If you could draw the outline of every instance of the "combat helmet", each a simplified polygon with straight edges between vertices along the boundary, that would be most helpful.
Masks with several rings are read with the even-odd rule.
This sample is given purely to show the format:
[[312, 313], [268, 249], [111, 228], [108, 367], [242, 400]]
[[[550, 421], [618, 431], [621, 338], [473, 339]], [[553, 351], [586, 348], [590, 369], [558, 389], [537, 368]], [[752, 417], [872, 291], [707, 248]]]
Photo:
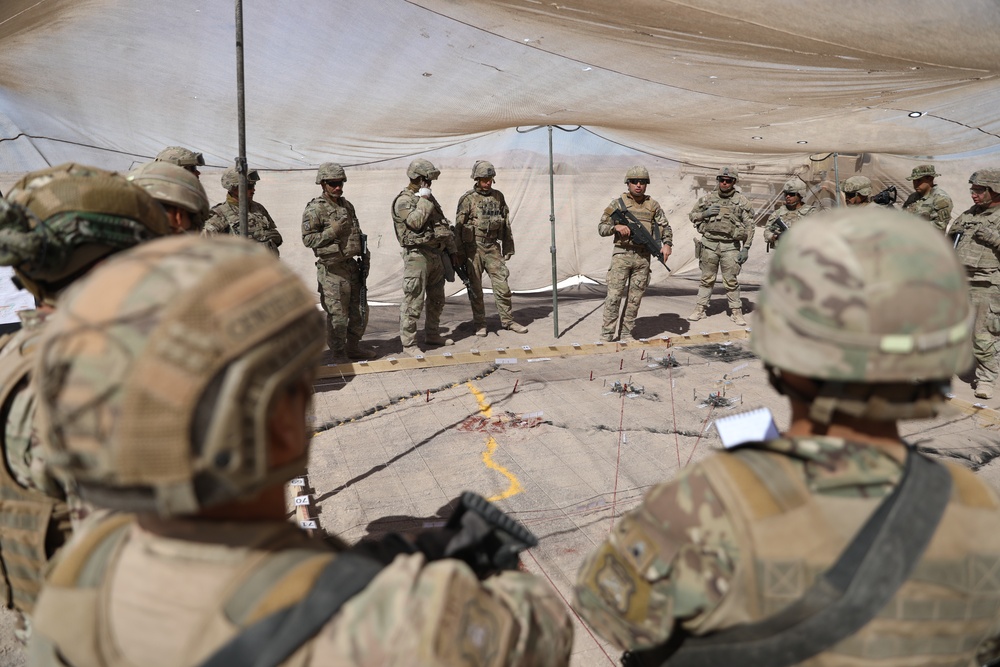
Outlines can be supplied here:
[[496, 171], [493, 164], [487, 161], [480, 160], [475, 162], [472, 171], [471, 177], [473, 180], [488, 179], [492, 179], [496, 177]]
[[309, 378], [323, 347], [324, 325], [312, 293], [295, 274], [262, 245], [236, 237], [202, 238], [182, 234], [146, 244], [104, 263], [70, 291], [40, 337], [37, 361], [40, 435], [49, 466], [76, 482], [84, 499], [98, 506], [167, 516], [190, 514], [216, 504], [247, 497], [305, 472], [307, 452], [285, 465], [269, 466], [269, 419], [273, 401], [286, 388]]
[[868, 177], [861, 175], [855, 175], [847, 179], [841, 183], [841, 190], [846, 193], [856, 193], [866, 197], [872, 196], [873, 190], [871, 181]]
[[738, 183], [739, 179], [739, 174], [738, 169], [734, 166], [726, 166], [721, 169], [717, 175], [716, 180], [718, 181], [724, 178], [731, 178]]
[[190, 167], [205, 166], [205, 161], [202, 153], [195, 152], [186, 148], [178, 146], [170, 146], [159, 152], [154, 161], [171, 163], [183, 167]]
[[914, 181], [926, 177], [940, 177], [942, 174], [937, 173], [933, 165], [918, 165], [917, 167], [913, 168], [908, 179], [910, 181]]
[[419, 178], [423, 178], [429, 181], [433, 181], [439, 177], [440, 172], [430, 161], [421, 158], [417, 158], [410, 163], [407, 170], [407, 176], [411, 181]]
[[126, 175], [127, 180], [142, 188], [156, 200], [188, 211], [191, 215], [194, 226], [200, 230], [209, 214], [209, 201], [200, 180], [189, 171], [173, 163], [162, 161], [155, 161], [138, 166]]
[[96, 168], [70, 163], [62, 165], [28, 173], [13, 186], [0, 210], [0, 264], [13, 267], [18, 280], [41, 303], [52, 303], [64, 288], [106, 256], [144, 241], [171, 233], [163, 208], [148, 194], [119, 175]]
[[642, 179], [648, 184], [650, 181], [649, 171], [643, 166], [637, 165], [629, 168], [626, 173], [624, 181], [627, 184], [630, 179]]
[[973, 185], [977, 185], [988, 188], [994, 192], [1000, 194], [1000, 169], [996, 168], [979, 169], [971, 175], [968, 182]]
[[804, 201], [807, 193], [807, 189], [805, 183], [801, 179], [793, 178], [785, 182], [782, 188], [782, 192], [794, 192]]
[[880, 207], [862, 207], [811, 216], [793, 226], [778, 245], [758, 301], [750, 346], [772, 373], [772, 382], [782, 393], [797, 394], [781, 377], [782, 370], [817, 381], [818, 395], [802, 398], [810, 404], [810, 419], [827, 424], [835, 411], [858, 417], [880, 420], [933, 417], [940, 412], [951, 378], [972, 366], [972, 314], [963, 269], [950, 245], [933, 226], [913, 225], [912, 216]]
[[339, 164], [327, 162], [320, 165], [317, 171], [316, 180], [316, 184], [321, 184], [325, 181], [332, 180], [347, 181], [347, 177], [344, 168]]
[[[221, 185], [227, 192], [235, 188], [239, 188], [239, 174], [235, 166], [226, 169], [221, 176]], [[254, 183], [260, 180], [259, 173], [255, 170], [249, 170], [247, 174], [247, 183]]]

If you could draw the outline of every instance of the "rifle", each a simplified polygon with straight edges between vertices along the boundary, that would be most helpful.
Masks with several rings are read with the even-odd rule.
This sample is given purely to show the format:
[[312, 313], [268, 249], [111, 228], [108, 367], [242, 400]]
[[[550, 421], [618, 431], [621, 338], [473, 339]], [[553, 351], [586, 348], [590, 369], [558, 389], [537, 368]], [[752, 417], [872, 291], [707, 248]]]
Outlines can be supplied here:
[[644, 247], [664, 265], [668, 272], [672, 271], [662, 258], [662, 244], [653, 237], [642, 225], [634, 215], [628, 212], [622, 199], [619, 199], [620, 208], [616, 209], [611, 215], [611, 219], [617, 224], [625, 225], [629, 228], [633, 242]]
[[360, 302], [360, 311], [363, 329], [367, 328], [369, 316], [369, 310], [367, 302], [367, 279], [370, 269], [370, 256], [368, 250], [367, 235], [363, 233], [360, 235], [361, 243], [361, 255], [356, 260], [360, 270], [361, 283], [359, 300]]
[[789, 229], [788, 225], [783, 220], [779, 215], [773, 224], [779, 228], [779, 230], [775, 236], [774, 241], [766, 243], [766, 253], [775, 245], [778, 238], [785, 232]]

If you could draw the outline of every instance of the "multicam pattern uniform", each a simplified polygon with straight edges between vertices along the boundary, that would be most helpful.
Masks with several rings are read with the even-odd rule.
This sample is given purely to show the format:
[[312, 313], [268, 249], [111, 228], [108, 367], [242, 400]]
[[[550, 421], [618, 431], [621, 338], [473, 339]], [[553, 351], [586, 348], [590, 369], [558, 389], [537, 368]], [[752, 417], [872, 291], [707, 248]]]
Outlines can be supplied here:
[[445, 303], [444, 286], [446, 280], [442, 253], [455, 254], [457, 249], [453, 234], [437, 200], [431, 194], [428, 198], [418, 197], [416, 186], [410, 185], [397, 196], [392, 207], [392, 215], [396, 236], [401, 246], [404, 264], [403, 287], [404, 296], [400, 313], [400, 337], [404, 347], [414, 345], [417, 324], [426, 300], [427, 306], [425, 325], [425, 333], [430, 336], [439, 336], [440, 316]]
[[327, 315], [327, 344], [334, 353], [343, 352], [348, 339], [355, 344], [363, 337], [366, 324], [362, 316], [360, 298], [363, 279], [359, 265], [354, 258], [362, 254], [361, 229], [353, 205], [343, 197], [335, 200], [324, 194], [309, 201], [303, 213], [303, 243], [314, 251], [316, 258], [317, 274], [321, 303]]
[[[615, 198], [604, 211], [598, 226], [600, 236], [614, 236], [614, 250], [606, 281], [607, 289], [602, 324], [602, 336], [610, 341], [621, 317], [621, 337], [631, 336], [642, 298], [649, 282], [651, 256], [646, 248], [631, 241], [614, 230], [615, 223], [610, 216], [621, 207]], [[627, 211], [631, 212], [654, 238], [667, 245], [672, 245], [672, 231], [664, 212], [656, 200], [646, 196], [641, 204], [636, 202], [628, 191], [620, 197]], [[623, 315], [619, 312], [623, 296], [626, 302]]]
[[[902, 473], [901, 464], [877, 448], [829, 437], [772, 440], [759, 449], [743, 449], [712, 456], [650, 492], [640, 507], [624, 516], [601, 547], [587, 558], [578, 576], [575, 606], [590, 626], [620, 649], [642, 649], [661, 644], [680, 629], [697, 636], [769, 617], [800, 597], [833, 562], [885, 495], [898, 483]], [[913, 574], [877, 617], [855, 634], [808, 661], [809, 666], [973, 665], [977, 646], [1000, 633], [1000, 526], [1000, 503], [994, 491], [963, 467], [948, 465], [954, 489], [946, 514]]]
[[[689, 215], [698, 233], [702, 235], [701, 239], [695, 241], [697, 258], [702, 272], [697, 299], [697, 305], [705, 310], [709, 303], [717, 275], [721, 268], [723, 284], [726, 290], [730, 310], [742, 309], [738, 278], [741, 267], [737, 260], [741, 247], [749, 250], [754, 236], [754, 211], [748, 198], [734, 187], [728, 197], [717, 188], [712, 192], [699, 198]], [[703, 221], [695, 217], [713, 206], [720, 206], [719, 214]]]
[[775, 210], [769, 217], [763, 232], [763, 237], [766, 243], [773, 247], [783, 230], [779, 226], [777, 222], [779, 218], [790, 229], [796, 221], [818, 210], [813, 206], [803, 204], [794, 210], [790, 210], [784, 205]]
[[[249, 201], [248, 206], [248, 216], [247, 221], [248, 237], [268, 247], [275, 255], [279, 255], [278, 247], [282, 244], [283, 239], [273, 220], [264, 206], [255, 201]], [[222, 234], [240, 235], [239, 204], [238, 200], [227, 195], [226, 201], [212, 207], [211, 214], [205, 223], [202, 234], [208, 236]]]
[[950, 222], [953, 205], [952, 199], [944, 190], [937, 185], [933, 185], [931, 189], [926, 195], [922, 196], [917, 192], [912, 193], [903, 204], [903, 210], [924, 218], [932, 222], [940, 231], [944, 232]]
[[482, 277], [484, 271], [489, 275], [496, 305], [502, 327], [512, 323], [511, 291], [508, 284], [509, 271], [506, 266], [504, 258], [515, 254], [513, 237], [509, 221], [509, 210], [502, 192], [492, 188], [485, 192], [477, 186], [463, 194], [459, 201], [456, 216], [455, 235], [468, 272], [471, 285], [468, 292], [475, 328], [486, 327]]
[[[337, 553], [284, 521], [231, 523], [187, 521], [118, 515], [90, 522], [64, 554], [49, 579], [39, 609], [32, 655], [32, 665], [91, 667], [118, 665], [199, 665], [246, 626], [306, 596], [320, 572]], [[572, 627], [562, 602], [544, 581], [522, 572], [506, 572], [479, 582], [469, 567], [457, 560], [426, 562], [421, 554], [398, 556], [282, 665], [346, 665], [372, 667], [385, 665], [517, 667], [567, 665], [572, 644]], [[82, 619], [91, 619], [89, 631], [81, 632]], [[155, 533], [144, 528], [145, 522], [156, 523]]]
[[977, 384], [992, 386], [1000, 372], [998, 336], [1000, 336], [1000, 206], [989, 208], [974, 206], [957, 217], [950, 229], [951, 234], [962, 234], [956, 245], [956, 252], [966, 269], [972, 303], [976, 310], [976, 317], [973, 342], [973, 353], [976, 360], [976, 376]]

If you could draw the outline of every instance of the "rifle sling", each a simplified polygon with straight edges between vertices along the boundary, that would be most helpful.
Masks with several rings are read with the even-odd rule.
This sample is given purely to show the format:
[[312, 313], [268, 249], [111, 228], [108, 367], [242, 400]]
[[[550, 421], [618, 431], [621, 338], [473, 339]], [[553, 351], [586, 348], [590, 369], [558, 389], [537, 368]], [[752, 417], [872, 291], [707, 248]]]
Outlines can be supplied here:
[[296, 604], [276, 612], [247, 627], [202, 663], [200, 667], [226, 667], [232, 665], [244, 665], [256, 667], [276, 667], [317, 634], [348, 600], [365, 588], [384, 566], [370, 558], [349, 552], [339, 554], [321, 571], [308, 595]]
[[878, 507], [830, 569], [819, 578], [803, 597], [771, 617], [701, 637], [688, 636], [648, 650], [628, 653], [623, 665], [668, 665], [672, 667], [708, 667], [712, 665], [737, 664], [747, 667], [783, 667], [797, 664], [831, 647], [859, 630], [878, 614], [907, 579], [929, 543], [949, 501], [951, 490], [951, 477], [946, 468], [910, 448], [901, 480], [894, 490]]

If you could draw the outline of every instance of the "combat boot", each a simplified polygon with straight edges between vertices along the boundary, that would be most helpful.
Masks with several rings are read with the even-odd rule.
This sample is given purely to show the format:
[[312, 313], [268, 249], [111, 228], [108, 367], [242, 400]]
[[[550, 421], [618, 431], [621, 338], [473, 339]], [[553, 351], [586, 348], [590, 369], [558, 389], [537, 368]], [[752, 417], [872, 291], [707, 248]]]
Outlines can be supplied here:
[[359, 340], [352, 340], [348, 339], [347, 343], [344, 351], [347, 357], [352, 360], [371, 360], [376, 358], [377, 354], [372, 350], [366, 346], [362, 346]]
[[425, 335], [425, 343], [429, 346], [450, 346], [454, 344], [453, 339], [444, 337], [437, 333], [426, 332]]
[[343, 347], [336, 346], [329, 348], [330, 362], [334, 364], [348, 363], [350, 361]]
[[619, 337], [619, 342], [634, 342], [634, 339], [630, 331], [622, 331]]
[[983, 399], [989, 399], [993, 397], [993, 388], [992, 384], [988, 384], [981, 382], [977, 382], [976, 389], [974, 393], [975, 397]]
[[736, 324], [740, 326], [747, 326], [747, 323], [743, 317], [742, 309], [736, 308], [731, 311], [730, 319]]
[[704, 306], [699, 305], [686, 319], [692, 322], [700, 320], [706, 317], [706, 310]]
[[488, 333], [487, 327], [485, 323], [480, 324], [475, 324], [476, 332], [475, 330], [475, 335], [479, 337], [487, 337]]
[[529, 332], [527, 328], [513, 321], [512, 321], [504, 324], [504, 328], [518, 334], [525, 334]]

